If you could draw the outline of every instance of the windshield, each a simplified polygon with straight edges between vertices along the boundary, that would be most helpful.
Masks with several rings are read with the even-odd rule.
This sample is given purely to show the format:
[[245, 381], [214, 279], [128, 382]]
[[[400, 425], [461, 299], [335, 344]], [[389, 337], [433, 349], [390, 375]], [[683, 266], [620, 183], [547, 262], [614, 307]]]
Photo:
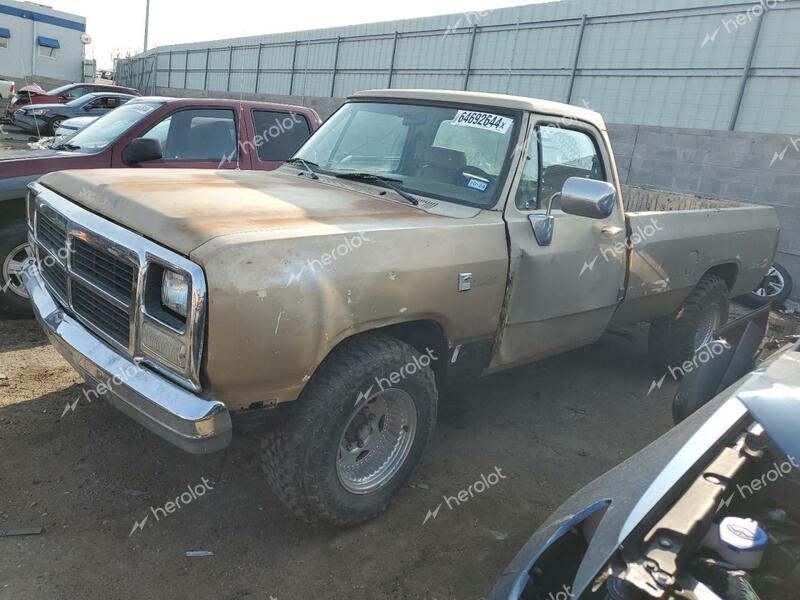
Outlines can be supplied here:
[[516, 129], [516, 114], [495, 111], [482, 111], [443, 106], [381, 102], [352, 102], [345, 105], [324, 124], [295, 155], [313, 165], [321, 172], [334, 175], [361, 173], [391, 178], [403, 190], [461, 203], [486, 207], [494, 205], [499, 194]]
[[70, 150], [81, 151], [96, 151], [104, 149], [157, 108], [164, 103], [155, 102], [140, 102], [132, 104], [127, 104], [108, 113], [70, 137], [60, 141], [55, 147], [63, 146]]
[[51, 95], [58, 96], [64, 94], [68, 90], [74, 86], [74, 84], [68, 84], [63, 86], [53, 89], [47, 92], [46, 91], [47, 95]]
[[95, 96], [92, 94], [87, 94], [76, 98], [66, 103], [65, 106], [74, 107], [79, 107], [91, 100]]

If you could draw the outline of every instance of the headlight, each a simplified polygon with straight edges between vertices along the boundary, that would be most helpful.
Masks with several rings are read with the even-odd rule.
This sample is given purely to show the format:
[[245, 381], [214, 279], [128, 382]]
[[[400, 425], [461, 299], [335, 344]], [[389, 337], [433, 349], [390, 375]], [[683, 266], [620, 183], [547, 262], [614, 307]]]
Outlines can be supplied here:
[[50, 110], [46, 109], [32, 109], [34, 110], [30, 110], [28, 114], [32, 116], [46, 116]]
[[183, 275], [164, 268], [161, 289], [161, 301], [164, 307], [169, 309], [185, 318], [188, 313], [189, 291], [189, 284], [188, 279]]

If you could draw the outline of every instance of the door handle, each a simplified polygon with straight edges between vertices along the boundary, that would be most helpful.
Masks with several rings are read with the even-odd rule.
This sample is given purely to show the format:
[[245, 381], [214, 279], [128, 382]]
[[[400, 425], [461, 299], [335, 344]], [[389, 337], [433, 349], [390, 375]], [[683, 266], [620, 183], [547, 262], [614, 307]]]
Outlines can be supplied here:
[[601, 230], [603, 234], [611, 237], [615, 237], [620, 234], [624, 230], [620, 227], [616, 226], [609, 226], [605, 227]]

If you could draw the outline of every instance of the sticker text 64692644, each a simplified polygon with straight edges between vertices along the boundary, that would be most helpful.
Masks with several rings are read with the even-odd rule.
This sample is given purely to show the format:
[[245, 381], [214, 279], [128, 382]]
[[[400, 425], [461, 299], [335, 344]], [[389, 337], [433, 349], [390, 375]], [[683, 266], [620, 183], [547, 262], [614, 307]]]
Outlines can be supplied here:
[[493, 131], [502, 134], [506, 133], [513, 123], [513, 119], [495, 114], [473, 111], [459, 110], [456, 114], [452, 121], [452, 125], [471, 127]]

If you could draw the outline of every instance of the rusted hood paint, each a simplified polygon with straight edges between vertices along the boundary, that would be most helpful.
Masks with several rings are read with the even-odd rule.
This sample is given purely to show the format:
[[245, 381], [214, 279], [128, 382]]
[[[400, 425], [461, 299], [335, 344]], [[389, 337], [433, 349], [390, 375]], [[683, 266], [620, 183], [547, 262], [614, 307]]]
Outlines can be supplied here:
[[88, 170], [55, 172], [43, 177], [39, 182], [92, 211], [187, 256], [195, 249], [213, 239], [225, 235], [260, 232], [292, 236], [308, 234], [307, 228], [327, 227], [366, 230], [398, 221], [443, 219], [412, 206], [370, 193], [307, 178], [291, 168], [274, 173], [183, 169], [140, 171], [132, 170]]

